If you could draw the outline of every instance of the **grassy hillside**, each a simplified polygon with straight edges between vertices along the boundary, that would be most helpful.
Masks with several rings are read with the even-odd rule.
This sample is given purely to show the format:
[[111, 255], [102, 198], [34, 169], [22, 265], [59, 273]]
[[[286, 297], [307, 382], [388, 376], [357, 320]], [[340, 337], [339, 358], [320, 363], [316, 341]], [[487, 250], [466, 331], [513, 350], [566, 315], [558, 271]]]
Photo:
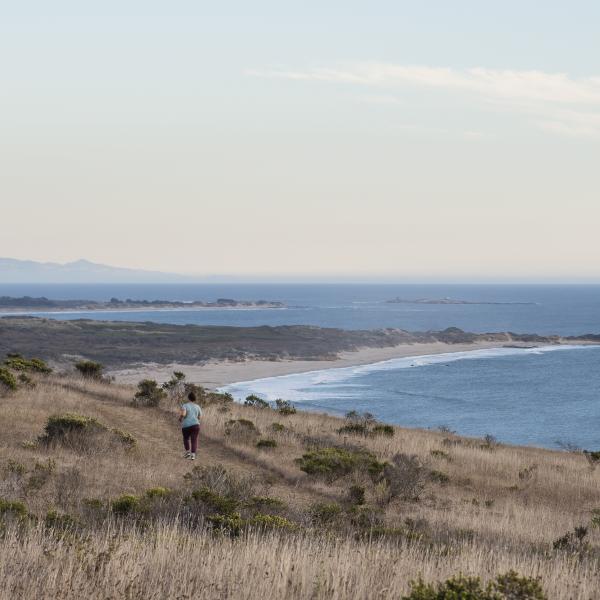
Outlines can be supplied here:
[[[317, 414], [283, 414], [273, 409], [239, 406], [214, 396], [206, 401], [198, 461], [183, 460], [179, 427], [171, 400], [165, 398], [157, 408], [132, 404], [133, 388], [51, 375], [0, 397], [0, 598], [245, 598], [249, 599], [396, 598], [409, 593], [409, 580], [441, 581], [460, 572], [489, 580], [512, 569], [527, 577], [539, 577], [548, 598], [600, 598], [600, 533], [593, 525], [595, 509], [600, 508], [600, 474], [583, 454], [503, 446], [491, 440], [464, 439], [450, 433], [379, 427], [360, 416], [345, 420]], [[85, 437], [65, 425], [69, 421], [47, 421], [51, 416], [73, 414], [94, 419], [76, 421], [89, 432]], [[498, 598], [537, 598], [533, 595], [505, 595]]]

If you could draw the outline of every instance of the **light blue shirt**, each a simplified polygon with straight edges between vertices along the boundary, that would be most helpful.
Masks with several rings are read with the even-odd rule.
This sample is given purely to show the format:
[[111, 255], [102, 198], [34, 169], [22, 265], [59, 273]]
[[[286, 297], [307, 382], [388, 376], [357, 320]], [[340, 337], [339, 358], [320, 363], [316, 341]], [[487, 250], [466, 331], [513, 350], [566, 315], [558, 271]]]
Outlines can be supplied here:
[[201, 408], [196, 404], [192, 402], [187, 402], [181, 406], [185, 411], [185, 416], [181, 423], [182, 428], [184, 428], [200, 424], [199, 418], [202, 414]]

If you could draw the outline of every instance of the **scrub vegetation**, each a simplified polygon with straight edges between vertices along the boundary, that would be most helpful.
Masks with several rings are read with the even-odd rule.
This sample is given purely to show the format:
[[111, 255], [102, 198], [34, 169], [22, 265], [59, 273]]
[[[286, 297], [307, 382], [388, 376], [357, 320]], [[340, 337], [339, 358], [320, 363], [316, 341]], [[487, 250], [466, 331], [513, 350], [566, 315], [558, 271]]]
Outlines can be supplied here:
[[[589, 599], [600, 597], [600, 469], [582, 453], [506, 446], [497, 441], [463, 438], [447, 431], [407, 430], [376, 423], [369, 415], [350, 414], [347, 418], [277, 409], [291, 405], [264, 407], [260, 402], [234, 403], [230, 397], [196, 388], [204, 408], [197, 462], [184, 461], [173, 398], [186, 379], [180, 374], [160, 394], [158, 385], [124, 386], [94, 378], [59, 376], [36, 369], [26, 371], [32, 383], [4, 387], [0, 401], [0, 598], [180, 598], [313, 599], [372, 598], [504, 600]], [[132, 400], [141, 391], [153, 401]], [[15, 364], [5, 372], [19, 374]]]

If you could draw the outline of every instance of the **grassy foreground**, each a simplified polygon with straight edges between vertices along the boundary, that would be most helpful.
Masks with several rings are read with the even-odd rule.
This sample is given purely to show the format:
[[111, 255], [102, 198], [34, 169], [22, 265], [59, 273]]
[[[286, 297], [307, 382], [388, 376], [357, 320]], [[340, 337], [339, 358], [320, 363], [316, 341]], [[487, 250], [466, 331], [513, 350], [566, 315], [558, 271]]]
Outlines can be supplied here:
[[[155, 408], [132, 403], [134, 388], [49, 375], [0, 397], [0, 598], [231, 598], [242, 599], [399, 598], [410, 593], [410, 580], [440, 581], [461, 573], [481, 577], [483, 584], [510, 570], [539, 580], [547, 598], [600, 598], [600, 534], [594, 526], [600, 504], [600, 474], [582, 453], [511, 447], [488, 440], [463, 439], [451, 433], [380, 427], [359, 415], [347, 420], [321, 415], [236, 405], [213, 396], [205, 410], [197, 463], [182, 459], [179, 426], [168, 398]], [[420, 595], [413, 598], [487, 598], [492, 596]], [[79, 415], [63, 421], [50, 416]], [[537, 598], [521, 594], [498, 598]]]

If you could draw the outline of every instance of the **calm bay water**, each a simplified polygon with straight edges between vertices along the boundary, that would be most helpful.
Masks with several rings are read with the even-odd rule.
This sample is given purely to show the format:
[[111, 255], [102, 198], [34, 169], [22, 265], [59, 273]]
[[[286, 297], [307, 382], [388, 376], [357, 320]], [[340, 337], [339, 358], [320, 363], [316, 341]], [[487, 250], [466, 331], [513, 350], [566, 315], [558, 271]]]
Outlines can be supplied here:
[[[362, 367], [322, 371], [239, 384], [228, 388], [240, 399], [252, 391], [271, 399], [285, 397], [306, 408], [341, 413], [352, 409], [371, 412], [380, 419], [408, 426], [427, 427], [447, 426], [463, 434], [479, 436], [490, 433], [505, 442], [553, 447], [559, 442], [600, 449], [600, 347], [523, 350], [505, 349], [412, 359], [403, 359]], [[359, 329], [395, 327], [411, 330], [437, 330], [452, 326], [475, 332], [506, 331], [569, 335], [600, 332], [600, 286], [329, 285], [62, 285], [0, 285], [0, 295], [28, 295], [52, 298], [106, 300], [114, 296], [121, 299], [214, 300], [221, 297], [252, 300], [261, 299], [283, 301], [287, 309], [139, 311], [70, 313], [47, 313], [48, 317], [66, 319], [83, 318], [164, 322], [178, 324], [231, 325], [241, 326], [299, 324]], [[404, 298], [450, 298], [475, 302], [493, 302], [506, 304], [426, 305], [418, 304], [390, 304], [385, 301], [398, 296]]]

